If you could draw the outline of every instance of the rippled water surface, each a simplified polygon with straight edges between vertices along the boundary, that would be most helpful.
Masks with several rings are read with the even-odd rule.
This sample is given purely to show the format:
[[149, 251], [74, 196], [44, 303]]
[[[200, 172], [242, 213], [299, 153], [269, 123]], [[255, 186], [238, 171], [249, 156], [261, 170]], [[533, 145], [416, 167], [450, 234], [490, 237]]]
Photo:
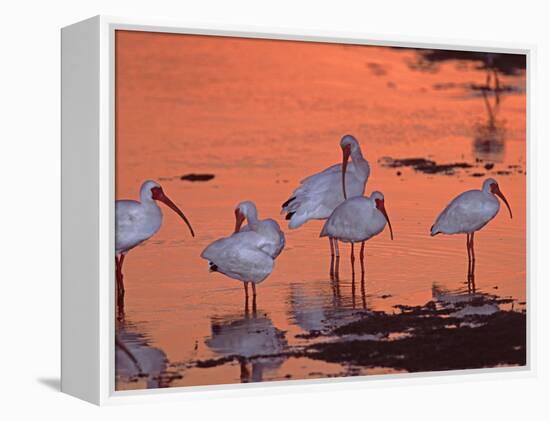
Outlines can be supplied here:
[[[525, 78], [520, 61], [509, 68], [501, 56], [442, 57], [406, 49], [125, 32], [117, 32], [116, 103], [117, 199], [137, 198], [142, 180], [155, 178], [190, 219], [197, 234], [193, 240], [181, 220], [165, 206], [163, 227], [152, 239], [129, 253], [125, 262], [125, 318], [117, 324], [117, 390], [388, 373], [424, 370], [425, 366], [333, 359], [325, 348], [311, 359], [307, 353], [335, 340], [398, 341], [414, 331], [395, 329], [390, 335], [374, 333], [340, 334], [341, 328], [379, 313], [398, 314], [405, 308], [443, 302], [440, 297], [491, 297], [475, 307], [478, 312], [526, 312], [526, 117]], [[319, 238], [322, 221], [313, 221], [293, 232], [287, 229], [279, 208], [301, 179], [341, 160], [339, 141], [345, 132], [355, 135], [372, 167], [366, 191], [382, 190], [396, 237], [392, 242], [386, 230], [366, 244], [366, 277], [352, 280], [348, 245], [341, 245], [340, 282], [330, 280], [327, 240]], [[261, 216], [277, 219], [285, 231], [287, 246], [277, 260], [273, 274], [258, 287], [257, 309], [245, 308], [242, 284], [217, 273], [210, 273], [199, 253], [212, 241], [232, 232], [235, 205], [242, 200], [254, 200]], [[429, 229], [438, 213], [458, 192], [479, 187], [486, 176], [496, 177], [514, 212], [511, 220], [505, 209], [476, 236], [476, 293], [467, 295], [467, 257], [464, 236], [429, 236]], [[396, 159], [421, 158], [438, 164], [466, 164], [436, 172], [412, 166], [396, 166]], [[449, 310], [447, 305], [437, 304], [438, 315], [474, 318], [468, 306]], [[483, 362], [464, 362], [469, 367], [509, 365], [515, 360], [495, 355]], [[179, 176], [191, 173], [215, 175], [208, 181], [181, 180]], [[432, 369], [454, 367], [443, 364]]]

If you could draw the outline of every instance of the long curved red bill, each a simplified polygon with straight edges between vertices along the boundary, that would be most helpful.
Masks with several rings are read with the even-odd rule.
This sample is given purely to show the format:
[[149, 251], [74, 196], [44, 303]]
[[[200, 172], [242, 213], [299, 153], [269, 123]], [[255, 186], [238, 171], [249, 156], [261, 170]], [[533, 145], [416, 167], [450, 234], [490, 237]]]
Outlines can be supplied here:
[[386, 220], [388, 224], [390, 232], [391, 240], [393, 240], [393, 232], [390, 220], [385, 208], [383, 199], [376, 199], [376, 206], [378, 210], [382, 213]]
[[501, 198], [501, 199], [505, 204], [507, 207], [509, 211], [510, 217], [512, 220], [512, 212], [509, 204], [507, 200], [497, 185], [495, 189], [494, 190], [494, 194]]
[[351, 151], [351, 146], [349, 145], [345, 145], [342, 149], [343, 153], [342, 166], [342, 184], [344, 199], [347, 200], [346, 187], [345, 180], [347, 167], [349, 158]]
[[243, 222], [244, 222], [245, 218], [245, 216], [241, 213], [239, 209], [237, 209], [239, 208], [235, 209], [235, 219], [236, 217], [235, 226], [235, 231], [233, 232], [237, 233], [239, 232]]
[[160, 187], [156, 187], [152, 189], [152, 195], [154, 200], [160, 201], [170, 208], [182, 218], [188, 227], [193, 237], [195, 236], [193, 229], [189, 221], [180, 209], [168, 198]]

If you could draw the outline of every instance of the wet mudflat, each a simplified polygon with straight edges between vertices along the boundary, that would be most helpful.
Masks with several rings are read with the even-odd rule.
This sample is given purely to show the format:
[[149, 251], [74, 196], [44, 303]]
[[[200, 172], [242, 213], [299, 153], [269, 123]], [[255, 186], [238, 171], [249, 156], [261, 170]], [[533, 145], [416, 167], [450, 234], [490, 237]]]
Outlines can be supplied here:
[[[385, 313], [364, 316], [361, 320], [338, 328], [333, 334], [339, 337], [337, 341], [312, 345], [305, 349], [305, 355], [309, 358], [332, 362], [338, 362], [365, 367], [387, 367], [414, 372], [452, 370], [526, 364], [526, 317], [524, 312], [512, 311], [501, 311], [493, 307], [491, 302], [482, 304], [482, 299], [477, 304], [472, 306], [473, 313], [461, 315], [459, 310], [452, 314], [445, 310], [438, 310], [431, 301], [424, 306], [407, 309], [403, 313], [389, 315]], [[382, 335], [382, 340], [361, 340], [360, 336], [365, 334]], [[352, 339], [344, 339], [351, 335], [358, 335]], [[488, 314], [485, 306], [490, 306]], [[480, 306], [479, 313], [474, 309]]]
[[[427, 53], [417, 50], [229, 39], [221, 47], [214, 38], [122, 33], [118, 35], [117, 78], [117, 198], [136, 198], [142, 180], [158, 179], [169, 196], [183, 209], [195, 228], [196, 237], [191, 239], [178, 219], [165, 210], [163, 228], [150, 240], [130, 253], [125, 264], [126, 301], [124, 317], [117, 322], [116, 389], [120, 390], [510, 366], [524, 366], [526, 357], [525, 185], [527, 176], [525, 138], [525, 78], [521, 59], [514, 58]], [[393, 242], [386, 231], [367, 243], [365, 277], [351, 275], [348, 245], [341, 246], [340, 278], [337, 282], [329, 276], [330, 259], [327, 241], [318, 238], [322, 223], [314, 220], [297, 230], [288, 230], [279, 208], [301, 179], [341, 160], [338, 142], [345, 132], [356, 136], [372, 168], [366, 192], [383, 191], [396, 238]], [[261, 216], [277, 219], [285, 231], [287, 246], [277, 260], [272, 275], [258, 287], [257, 303], [245, 303], [241, 284], [209, 270], [200, 253], [212, 240], [229, 234], [234, 226], [234, 206], [242, 200], [254, 200]], [[511, 221], [504, 210], [476, 236], [475, 286], [467, 278], [468, 264], [464, 236], [429, 237], [429, 229], [439, 211], [459, 192], [480, 187], [484, 177], [496, 177], [515, 214]]]
[[[288, 358], [307, 359], [342, 364], [351, 372], [361, 373], [370, 369], [409, 372], [435, 371], [526, 365], [526, 314], [524, 310], [516, 311], [509, 307], [513, 300], [482, 294], [443, 292], [434, 287], [434, 299], [421, 306], [396, 306], [396, 313], [360, 311], [354, 313], [351, 321], [332, 328], [311, 331], [298, 337], [315, 342], [308, 345], [289, 347], [283, 332], [268, 332], [273, 328], [260, 316], [253, 314], [244, 319], [258, 340], [273, 340], [277, 344], [266, 348], [255, 356], [223, 349], [229, 355], [219, 358], [195, 361], [195, 366], [201, 368], [213, 367], [226, 364], [253, 364], [258, 361], [281, 361]], [[222, 334], [223, 326], [215, 326], [213, 330], [214, 338]], [[503, 310], [502, 305], [509, 308]]]

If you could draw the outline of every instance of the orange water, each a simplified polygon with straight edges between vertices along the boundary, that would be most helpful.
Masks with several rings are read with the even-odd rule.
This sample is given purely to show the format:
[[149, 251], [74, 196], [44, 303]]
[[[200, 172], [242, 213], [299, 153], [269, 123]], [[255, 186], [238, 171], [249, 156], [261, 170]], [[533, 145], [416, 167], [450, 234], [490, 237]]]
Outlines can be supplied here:
[[[432, 299], [433, 283], [452, 290], [464, 288], [468, 266], [464, 236], [428, 236], [429, 229], [440, 210], [459, 192], [480, 187], [484, 178], [471, 177], [476, 171], [497, 179], [513, 210], [514, 217], [511, 221], [505, 209], [476, 236], [476, 289], [525, 301], [526, 287], [526, 126], [525, 76], [499, 75], [500, 84], [513, 86], [517, 92], [501, 95], [497, 111], [493, 95], [489, 96], [500, 135], [491, 153], [479, 150], [480, 135], [492, 132], [484, 98], [460, 84], [485, 84], [486, 74], [475, 61], [451, 61], [439, 63], [433, 71], [417, 71], [409, 65], [419, 58], [415, 50], [326, 44], [117, 31], [116, 40], [116, 127], [117, 199], [137, 198], [142, 180], [159, 180], [168, 196], [187, 214], [197, 234], [193, 240], [181, 220], [165, 206], [163, 227], [152, 239], [129, 253], [125, 262], [126, 306], [125, 319], [147, 344], [164, 352], [169, 370], [180, 375], [169, 386], [232, 383], [242, 381], [242, 369], [237, 362], [209, 368], [194, 368], [193, 361], [224, 356], [222, 351], [211, 345], [214, 325], [221, 326], [223, 335], [242, 335], [250, 321], [244, 314], [242, 284], [217, 273], [210, 273], [199, 253], [212, 241], [232, 232], [234, 205], [243, 200], [254, 200], [261, 216], [275, 218], [283, 226], [288, 243], [269, 278], [258, 287], [258, 313], [264, 330], [284, 333], [284, 347], [300, 346], [305, 341], [295, 336], [328, 321], [344, 318], [357, 308], [392, 311], [395, 304], [423, 304]], [[366, 191], [382, 190], [396, 239], [391, 242], [387, 230], [367, 243], [365, 296], [352, 289], [348, 246], [342, 246], [340, 296], [336, 298], [329, 276], [328, 243], [318, 238], [322, 223], [314, 220], [297, 230], [289, 231], [278, 211], [301, 179], [341, 160], [339, 141], [345, 132], [355, 135], [372, 167]], [[252, 380], [294, 379], [350, 374], [350, 366], [291, 358], [279, 361], [258, 362], [249, 369]], [[424, 157], [441, 163], [468, 162], [477, 167], [451, 175], [429, 175], [407, 168], [391, 169], [377, 163], [384, 156], [399, 158]], [[177, 177], [191, 172], [216, 174], [212, 181], [190, 183]], [[117, 389], [146, 387], [143, 381], [128, 382], [118, 378]], [[508, 165], [517, 165], [524, 171], [499, 176], [496, 171], [509, 170]], [[392, 369], [368, 370], [356, 368], [360, 374], [388, 372]], [[445, 83], [456, 83], [448, 89], [435, 89]], [[486, 163], [496, 164], [490, 172], [483, 167]]]

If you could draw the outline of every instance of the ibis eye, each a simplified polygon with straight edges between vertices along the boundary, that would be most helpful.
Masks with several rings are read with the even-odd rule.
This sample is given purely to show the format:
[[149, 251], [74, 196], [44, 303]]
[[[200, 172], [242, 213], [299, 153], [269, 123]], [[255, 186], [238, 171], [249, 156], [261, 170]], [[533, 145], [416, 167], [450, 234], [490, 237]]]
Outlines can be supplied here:
[[151, 192], [152, 196], [153, 199], [158, 200], [162, 192], [162, 190], [160, 187], [154, 186], [156, 187], [151, 188]]

